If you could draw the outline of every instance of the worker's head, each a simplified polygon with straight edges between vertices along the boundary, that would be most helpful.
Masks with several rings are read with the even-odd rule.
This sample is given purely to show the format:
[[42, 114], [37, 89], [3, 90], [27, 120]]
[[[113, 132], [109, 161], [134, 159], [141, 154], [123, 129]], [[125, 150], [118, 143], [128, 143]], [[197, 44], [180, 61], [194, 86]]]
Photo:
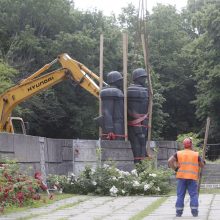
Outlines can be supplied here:
[[123, 78], [121, 74], [117, 71], [111, 71], [113, 72], [109, 72], [107, 75], [107, 82], [109, 85], [113, 85], [120, 86], [123, 84]]
[[132, 74], [132, 78], [134, 82], [142, 85], [145, 85], [146, 81], [147, 75], [146, 71], [142, 68], [138, 68], [134, 70]]
[[184, 148], [189, 149], [187, 148], [192, 148], [192, 138], [185, 138], [183, 142], [183, 144]]

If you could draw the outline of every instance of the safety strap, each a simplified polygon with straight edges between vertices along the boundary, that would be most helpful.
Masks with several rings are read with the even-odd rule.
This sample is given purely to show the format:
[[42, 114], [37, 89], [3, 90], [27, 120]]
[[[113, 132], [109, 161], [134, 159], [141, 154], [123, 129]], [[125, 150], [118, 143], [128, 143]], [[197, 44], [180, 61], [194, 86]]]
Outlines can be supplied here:
[[144, 160], [146, 158], [144, 157], [134, 157], [134, 160]]
[[122, 137], [125, 138], [128, 136], [126, 135], [121, 135], [117, 134], [110, 132], [112, 133], [107, 134], [103, 134], [100, 136], [107, 136], [105, 137], [109, 140], [114, 140], [118, 137]]
[[130, 126], [145, 127], [149, 127], [145, 125], [142, 125], [141, 122], [145, 120], [147, 117], [148, 119], [148, 114], [129, 114], [129, 115], [134, 117], [137, 118], [131, 121], [128, 121], [128, 125]]

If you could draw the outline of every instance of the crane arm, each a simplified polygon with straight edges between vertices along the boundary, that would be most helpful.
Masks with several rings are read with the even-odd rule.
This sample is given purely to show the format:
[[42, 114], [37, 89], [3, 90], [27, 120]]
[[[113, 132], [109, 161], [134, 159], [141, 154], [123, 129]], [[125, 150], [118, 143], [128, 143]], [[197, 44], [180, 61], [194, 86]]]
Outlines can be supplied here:
[[[2, 94], [0, 96], [0, 132], [4, 131], [9, 132], [13, 131], [12, 127], [10, 120], [11, 113], [16, 106], [20, 103], [26, 100], [39, 92], [51, 87], [56, 84], [68, 78], [72, 79], [75, 82], [92, 94], [98, 98], [99, 96], [99, 87], [94, 80], [99, 81], [99, 77], [94, 73], [82, 64], [77, 61], [73, 59], [67, 54], [60, 54], [57, 59], [46, 65], [36, 72], [27, 78], [22, 80], [19, 84], [12, 87]], [[59, 62], [61, 64], [62, 68], [46, 74], [42, 75], [45, 71], [49, 69], [55, 62]]]

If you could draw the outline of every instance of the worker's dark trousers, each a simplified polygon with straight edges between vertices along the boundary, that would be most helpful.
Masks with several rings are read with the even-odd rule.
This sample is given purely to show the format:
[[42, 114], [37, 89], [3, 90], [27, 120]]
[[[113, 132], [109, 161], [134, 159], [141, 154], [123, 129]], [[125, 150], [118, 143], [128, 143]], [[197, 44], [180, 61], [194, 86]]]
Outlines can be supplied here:
[[176, 210], [176, 214], [181, 216], [183, 212], [184, 206], [184, 200], [186, 192], [187, 189], [190, 196], [190, 203], [191, 211], [193, 216], [197, 216], [198, 214], [198, 190], [197, 181], [189, 179], [177, 179], [177, 193]]

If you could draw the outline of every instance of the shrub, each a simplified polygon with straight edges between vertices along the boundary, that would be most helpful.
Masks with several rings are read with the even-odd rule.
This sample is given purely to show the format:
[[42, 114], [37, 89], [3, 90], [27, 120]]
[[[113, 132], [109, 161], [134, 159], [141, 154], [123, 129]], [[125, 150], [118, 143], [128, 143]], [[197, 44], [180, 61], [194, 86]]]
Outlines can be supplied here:
[[152, 161], [145, 161], [140, 164], [135, 169], [130, 172], [123, 171], [118, 169], [113, 165], [109, 165], [105, 164], [101, 167], [97, 167], [95, 170], [90, 167], [86, 167], [84, 171], [76, 178], [67, 178], [67, 182], [63, 183], [63, 187], [64, 192], [70, 193], [83, 194], [87, 194], [91, 193], [99, 195], [109, 195], [113, 196], [122, 195], [146, 195], [165, 194], [169, 192], [171, 188], [169, 182], [170, 177], [173, 173], [169, 170], [162, 168], [155, 169]]
[[22, 206], [31, 203], [35, 200], [41, 199], [40, 198], [39, 194], [37, 194], [37, 190], [39, 190], [39, 182], [35, 179], [34, 178], [27, 175], [19, 172], [19, 168], [17, 163], [14, 161], [9, 160], [5, 160], [0, 162], [0, 205], [1, 211], [3, 211], [5, 207], [9, 207], [13, 205], [18, 206]]

